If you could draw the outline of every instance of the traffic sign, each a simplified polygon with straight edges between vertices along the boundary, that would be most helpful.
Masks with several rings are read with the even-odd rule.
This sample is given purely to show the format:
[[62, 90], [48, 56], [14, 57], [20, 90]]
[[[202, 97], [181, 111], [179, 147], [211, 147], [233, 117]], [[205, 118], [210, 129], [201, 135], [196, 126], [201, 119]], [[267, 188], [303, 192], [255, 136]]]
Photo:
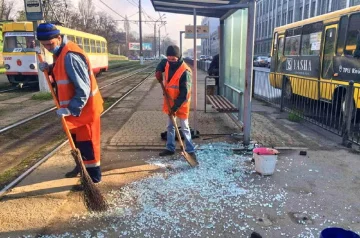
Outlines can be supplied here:
[[[200, 25], [196, 27], [197, 33], [197, 38], [209, 38], [209, 27], [205, 25]], [[193, 29], [194, 31], [194, 26], [190, 25], [186, 26], [185, 27], [185, 38], [188, 39], [192, 39], [194, 38], [194, 34]]]
[[27, 20], [32, 21], [43, 20], [43, 16], [41, 0], [24, 0], [25, 6], [25, 11]]

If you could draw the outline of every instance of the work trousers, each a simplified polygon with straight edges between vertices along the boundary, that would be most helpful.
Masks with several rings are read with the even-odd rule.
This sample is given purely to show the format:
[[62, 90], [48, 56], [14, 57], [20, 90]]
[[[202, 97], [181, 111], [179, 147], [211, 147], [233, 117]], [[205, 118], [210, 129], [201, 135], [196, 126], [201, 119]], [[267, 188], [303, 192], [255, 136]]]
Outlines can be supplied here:
[[[195, 151], [195, 148], [193, 143], [192, 142], [191, 133], [190, 131], [188, 119], [180, 119], [181, 129], [183, 133], [185, 142], [185, 148], [186, 152], [191, 153]], [[167, 138], [166, 149], [174, 152], [176, 147], [175, 142], [175, 135], [176, 137], [175, 131], [175, 127], [172, 122], [172, 121], [169, 116], [167, 126]]]
[[101, 181], [100, 156], [100, 129], [101, 125], [100, 120], [100, 116], [98, 119], [89, 124], [84, 125], [70, 130], [73, 139], [76, 147], [80, 150], [84, 164], [90, 176], [94, 183], [97, 183]]

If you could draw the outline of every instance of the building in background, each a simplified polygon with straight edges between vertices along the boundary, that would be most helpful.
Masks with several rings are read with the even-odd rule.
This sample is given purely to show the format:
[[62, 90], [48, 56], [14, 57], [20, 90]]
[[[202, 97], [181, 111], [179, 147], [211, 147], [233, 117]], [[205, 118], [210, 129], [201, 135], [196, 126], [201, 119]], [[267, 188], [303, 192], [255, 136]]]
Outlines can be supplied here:
[[[184, 59], [186, 57], [193, 58], [193, 48], [189, 49], [186, 49], [188, 50], [184, 51], [183, 55]], [[202, 46], [201, 45], [197, 45], [197, 58], [199, 59], [200, 56], [202, 51], [200, 50], [202, 50]]]
[[266, 56], [270, 55], [271, 44], [273, 31], [274, 28], [294, 22], [320, 15], [342, 9], [348, 7], [358, 5], [360, 4], [360, 0], [258, 0], [256, 7], [255, 46], [254, 51], [254, 55], [259, 55]]
[[213, 56], [219, 53], [219, 39], [218, 34], [220, 22], [218, 18], [216, 18], [204, 17], [202, 20], [201, 25], [205, 25], [209, 26], [209, 38], [205, 39], [201, 39], [201, 53], [202, 55]]

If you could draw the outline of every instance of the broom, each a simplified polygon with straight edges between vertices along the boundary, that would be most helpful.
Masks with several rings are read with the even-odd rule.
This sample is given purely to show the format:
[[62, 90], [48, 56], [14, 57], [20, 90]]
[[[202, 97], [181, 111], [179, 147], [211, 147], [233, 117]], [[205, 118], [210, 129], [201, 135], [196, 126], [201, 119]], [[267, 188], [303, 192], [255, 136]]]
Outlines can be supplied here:
[[[82, 157], [80, 151], [76, 148], [68, 127], [64, 117], [61, 118], [63, 127], [69, 141], [71, 148], [71, 154], [74, 159], [76, 164], [80, 170], [81, 179], [80, 179], [83, 190], [84, 188], [83, 197], [84, 203], [88, 210], [93, 211], [105, 211], [108, 207], [107, 201], [100, 191], [93, 182], [88, 173], [83, 162]], [[61, 108], [58, 101], [51, 83], [48, 72], [45, 70], [44, 72], [46, 80], [57, 108]], [[39, 62], [43, 62], [42, 56], [38, 53], [38, 58]]]
[[[193, 167], [197, 166], [198, 164], [197, 160], [195, 159], [186, 152], [185, 149], [178, 127], [176, 121], [174, 117], [170, 112], [169, 115], [169, 116], [175, 128], [176, 135], [180, 144], [180, 147], [182, 151], [182, 154], [186, 161]], [[171, 108], [168, 94], [167, 94], [166, 90], [162, 81], [160, 81], [161, 86], [166, 100], [165, 100], [170, 111], [170, 107]]]

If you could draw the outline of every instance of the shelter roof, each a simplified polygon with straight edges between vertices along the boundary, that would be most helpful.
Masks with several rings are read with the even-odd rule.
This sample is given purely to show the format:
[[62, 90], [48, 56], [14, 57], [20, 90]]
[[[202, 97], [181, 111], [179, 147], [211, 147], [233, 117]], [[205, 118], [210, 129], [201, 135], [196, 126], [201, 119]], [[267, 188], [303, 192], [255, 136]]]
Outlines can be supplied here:
[[193, 9], [196, 8], [196, 14], [200, 16], [213, 17], [220, 18], [226, 14], [231, 9], [231, 5], [237, 4], [245, 0], [151, 0], [155, 10], [156, 11], [173, 13], [182, 14], [186, 14], [193, 15]]

